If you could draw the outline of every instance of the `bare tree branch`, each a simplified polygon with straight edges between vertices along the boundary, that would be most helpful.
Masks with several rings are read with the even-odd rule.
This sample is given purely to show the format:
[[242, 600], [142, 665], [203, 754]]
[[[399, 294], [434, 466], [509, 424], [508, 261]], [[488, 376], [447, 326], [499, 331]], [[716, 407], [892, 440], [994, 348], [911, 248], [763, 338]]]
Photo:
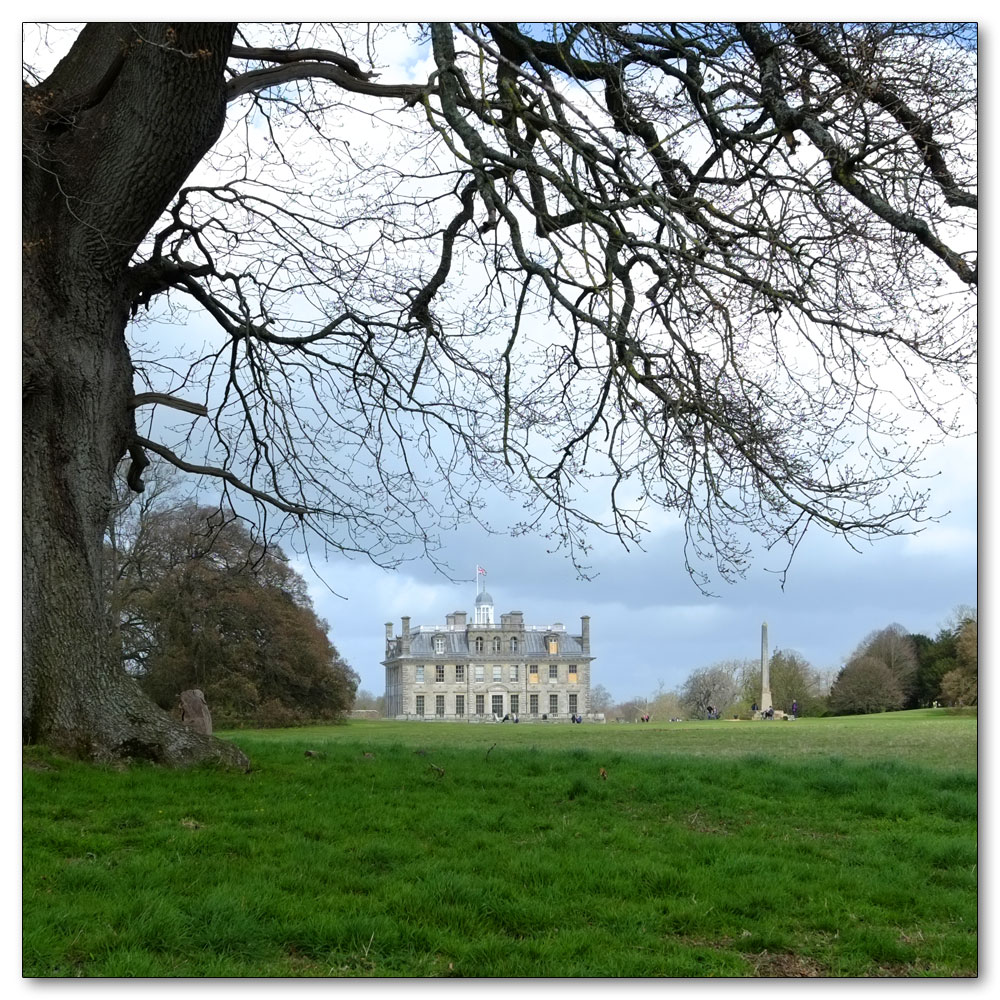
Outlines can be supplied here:
[[130, 401], [130, 406], [134, 408], [146, 405], [161, 405], [200, 416], [208, 416], [208, 410], [205, 405], [182, 399], [162, 393], [153, 392], [135, 394]]
[[142, 437], [136, 437], [136, 443], [139, 447], [152, 452], [182, 471], [195, 475], [221, 479], [248, 496], [288, 513], [303, 516], [309, 512], [307, 508], [290, 504], [278, 497], [256, 489], [240, 480], [228, 470], [189, 463], [165, 447]]

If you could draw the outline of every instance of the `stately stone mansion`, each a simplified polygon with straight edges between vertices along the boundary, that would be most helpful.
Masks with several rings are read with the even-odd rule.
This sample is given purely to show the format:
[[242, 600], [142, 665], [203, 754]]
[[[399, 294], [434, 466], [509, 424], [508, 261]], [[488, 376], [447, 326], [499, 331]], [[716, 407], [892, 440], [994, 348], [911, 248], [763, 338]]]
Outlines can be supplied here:
[[401, 633], [395, 636], [393, 623], [386, 623], [386, 716], [390, 718], [431, 719], [474, 722], [517, 717], [522, 721], [545, 720], [567, 721], [574, 716], [588, 717], [591, 667], [589, 616], [581, 617], [580, 635], [570, 635], [562, 623], [544, 626], [525, 625], [521, 611], [502, 614], [499, 625], [494, 620], [494, 599], [483, 590], [476, 598], [475, 620], [469, 623], [463, 610], [447, 615], [445, 625], [411, 627], [409, 617], [401, 618]]

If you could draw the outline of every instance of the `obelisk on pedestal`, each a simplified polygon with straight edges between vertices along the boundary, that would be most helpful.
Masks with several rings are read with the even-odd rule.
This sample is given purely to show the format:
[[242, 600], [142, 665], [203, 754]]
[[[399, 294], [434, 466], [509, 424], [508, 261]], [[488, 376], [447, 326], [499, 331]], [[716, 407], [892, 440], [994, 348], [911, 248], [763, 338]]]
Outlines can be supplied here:
[[763, 622], [761, 632], [761, 671], [762, 683], [761, 700], [759, 708], [762, 713], [772, 708], [772, 697], [770, 687], [768, 647], [768, 627], [766, 622]]

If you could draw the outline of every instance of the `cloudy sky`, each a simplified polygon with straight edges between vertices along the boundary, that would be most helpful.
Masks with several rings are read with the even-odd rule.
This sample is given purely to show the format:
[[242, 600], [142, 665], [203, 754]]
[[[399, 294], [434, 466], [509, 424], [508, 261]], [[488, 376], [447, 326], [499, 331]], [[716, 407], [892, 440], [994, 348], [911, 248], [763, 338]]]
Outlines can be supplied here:
[[[713, 597], [705, 597], [686, 575], [682, 550], [683, 533], [679, 525], [660, 517], [642, 549], [628, 551], [612, 538], [593, 537], [592, 579], [582, 581], [564, 554], [550, 554], [544, 537], [493, 535], [469, 525], [443, 538], [442, 561], [451, 566], [453, 579], [448, 579], [428, 563], [410, 562], [395, 571], [384, 571], [363, 560], [316, 561], [325, 585], [302, 563], [318, 612], [329, 622], [332, 641], [361, 677], [361, 686], [378, 695], [384, 689], [384, 623], [409, 616], [415, 624], [443, 624], [447, 612], [473, 609], [476, 591], [475, 566], [487, 568], [486, 584], [498, 613], [520, 609], [529, 624], [545, 625], [560, 622], [577, 632], [581, 614], [591, 616], [594, 683], [602, 684], [618, 699], [651, 694], [660, 682], [668, 689], [678, 688], [693, 669], [727, 659], [759, 656], [761, 622], [768, 621], [771, 648], [795, 649], [823, 673], [835, 671], [867, 633], [892, 623], [933, 636], [958, 606], [977, 603], [977, 458], [975, 437], [950, 442], [930, 455], [923, 471], [932, 476], [930, 512], [943, 517], [916, 536], [884, 540], [855, 552], [844, 541], [815, 532], [800, 546], [783, 587], [777, 570], [783, 569], [788, 553], [760, 553], [745, 580], [733, 585], [716, 582]], [[398, 38], [399, 52], [384, 48], [382, 55], [412, 79], [425, 79], [430, 68], [426, 52], [416, 53]], [[498, 497], [489, 518], [500, 527], [514, 519]], [[967, 429], [976, 426], [975, 407], [970, 401], [964, 415]]]
[[[761, 623], [767, 620], [771, 648], [796, 649], [822, 672], [836, 671], [867, 633], [892, 623], [932, 636], [947, 622], [956, 606], [977, 604], [977, 442], [970, 437], [949, 442], [930, 454], [923, 470], [932, 494], [929, 512], [942, 517], [915, 536], [884, 540], [854, 551], [842, 540], [815, 532], [800, 546], [782, 589], [779, 571], [788, 553], [760, 553], [747, 577], [737, 584], [716, 583], [713, 597], [705, 597], [685, 574], [681, 526], [661, 521], [640, 550], [627, 551], [613, 538], [592, 538], [592, 579], [582, 581], [563, 554], [549, 554], [544, 538], [489, 534], [471, 526], [445, 537], [442, 559], [452, 567], [454, 580], [447, 579], [426, 563], [410, 563], [391, 573], [363, 563], [341, 560], [320, 566], [323, 577], [341, 598], [319, 583], [311, 588], [317, 609], [330, 624], [332, 640], [361, 677], [361, 686], [377, 694], [384, 690], [383, 655], [384, 622], [410, 616], [414, 624], [443, 624], [448, 612], [474, 608], [476, 563], [487, 569], [486, 584], [499, 613], [520, 609], [527, 623], [542, 625], [560, 622], [577, 632], [581, 615], [590, 615], [595, 664], [592, 678], [619, 699], [651, 694], [660, 682], [669, 690], [681, 685], [692, 669], [727, 659], [759, 656]], [[429, 66], [401, 50], [397, 57], [414, 80], [424, 77]], [[970, 401], [963, 412], [966, 429], [976, 427], [976, 406]], [[506, 522], [500, 499], [493, 513], [498, 524]]]
[[655, 532], [642, 551], [626, 551], [612, 539], [598, 540], [591, 561], [596, 578], [583, 582], [563, 555], [547, 553], [543, 538], [494, 536], [468, 526], [446, 540], [445, 555], [461, 582], [448, 581], [427, 564], [411, 563], [394, 572], [341, 559], [324, 566], [324, 577], [344, 598], [334, 597], [319, 583], [311, 588], [318, 612], [330, 623], [331, 638], [361, 678], [361, 686], [379, 695], [384, 687], [384, 623], [409, 615], [414, 624], [444, 624], [446, 613], [474, 608], [476, 563], [487, 569], [486, 585], [498, 612], [523, 610], [526, 623], [542, 625], [560, 622], [577, 632], [581, 615], [591, 615], [594, 683], [602, 684], [618, 699], [651, 694], [661, 680], [668, 690], [680, 686], [692, 669], [726, 659], [759, 656], [761, 623], [767, 620], [771, 648], [796, 649], [821, 671], [837, 669], [866, 633], [892, 623], [933, 636], [957, 605], [977, 604], [976, 440], [953, 441], [935, 455], [941, 473], [933, 488], [933, 510], [951, 512], [917, 536], [884, 540], [855, 553], [842, 541], [817, 534], [801, 545], [782, 590], [779, 576], [766, 568], [781, 568], [783, 560], [764, 557], [738, 585], [718, 584], [715, 598], [703, 596], [685, 574], [679, 529]]

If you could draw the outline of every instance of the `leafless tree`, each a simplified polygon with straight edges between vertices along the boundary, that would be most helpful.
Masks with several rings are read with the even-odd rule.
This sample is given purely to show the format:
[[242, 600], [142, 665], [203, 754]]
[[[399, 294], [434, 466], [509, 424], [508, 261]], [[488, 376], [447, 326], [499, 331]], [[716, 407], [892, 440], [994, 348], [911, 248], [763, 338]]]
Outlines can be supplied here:
[[897, 679], [887, 665], [880, 659], [862, 656], [851, 660], [838, 674], [830, 690], [829, 703], [831, 710], [838, 714], [869, 714], [897, 710], [903, 707], [905, 695]]
[[606, 713], [610, 712], [614, 703], [611, 693], [600, 683], [591, 688], [589, 702], [590, 711], [594, 713]]
[[[955, 430], [952, 402], [972, 380], [975, 269], [975, 29], [964, 24], [552, 24], [487, 23], [383, 28], [365, 25], [92, 24], [84, 28], [55, 67], [28, 69], [23, 89], [24, 207], [23, 305], [24, 737], [98, 757], [137, 755], [173, 762], [241, 754], [179, 728], [139, 697], [111, 652], [102, 622], [100, 556], [116, 465], [128, 454], [133, 490], [151, 454], [256, 502], [267, 528], [390, 564], [413, 545], [433, 558], [436, 531], [481, 512], [486, 488], [503, 490], [526, 506], [517, 530], [541, 529], [583, 563], [588, 527], [639, 542], [651, 509], [675, 512], [685, 523], [689, 569], [701, 585], [743, 572], [753, 538], [794, 549], [812, 524], [856, 542], [912, 529], [927, 504], [912, 478], [927, 440]], [[428, 71], [416, 79], [384, 74], [380, 52], [402, 32], [422, 46]], [[142, 340], [146, 311], [191, 327], [175, 357]]]
[[710, 709], [717, 713], [725, 713], [738, 702], [740, 694], [740, 679], [747, 669], [747, 661], [735, 660], [726, 660], [710, 666], [696, 669], [687, 677], [679, 692], [681, 702], [688, 714], [694, 718], [704, 718]]
[[894, 678], [905, 699], [911, 699], [916, 691], [918, 660], [917, 651], [913, 639], [902, 625], [895, 623], [884, 628], [870, 633], [859, 645], [848, 662], [849, 665], [857, 661], [866, 661], [877, 660], [885, 666]]

